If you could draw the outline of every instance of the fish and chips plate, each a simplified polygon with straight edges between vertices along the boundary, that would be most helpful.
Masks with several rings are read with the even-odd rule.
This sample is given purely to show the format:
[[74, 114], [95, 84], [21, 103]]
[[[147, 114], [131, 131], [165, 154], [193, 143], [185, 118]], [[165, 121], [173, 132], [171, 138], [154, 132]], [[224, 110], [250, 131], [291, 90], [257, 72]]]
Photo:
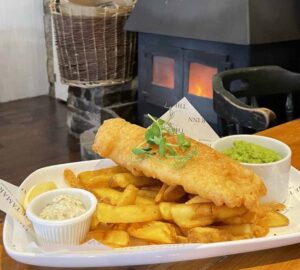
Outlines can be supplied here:
[[[272, 248], [299, 243], [300, 241], [300, 226], [298, 222], [300, 215], [297, 209], [300, 207], [300, 173], [293, 167], [290, 172], [290, 176], [289, 197], [286, 203], [286, 209], [283, 214], [289, 218], [289, 225], [284, 227], [272, 228], [267, 236], [260, 238], [221, 242], [205, 244], [197, 243], [175, 244], [153, 245], [142, 246], [112, 249], [104, 249], [100, 251], [91, 247], [87, 248], [85, 252], [74, 249], [68, 250], [64, 248], [57, 247], [56, 250], [46, 252], [40, 248], [36, 247], [30, 248], [32, 240], [29, 234], [23, 233], [19, 223], [7, 215], [3, 230], [3, 239], [5, 248], [8, 254], [14, 259], [23, 263], [42, 266], [65, 267], [105, 267], [153, 264], [182, 261], [206, 258], [240, 253]], [[113, 161], [107, 160], [97, 160], [93, 161], [86, 161], [52, 166], [39, 169], [26, 178], [21, 187], [26, 189], [42, 181], [54, 181], [59, 188], [67, 187], [63, 175], [65, 169], [67, 168], [77, 173], [84, 171], [95, 170], [114, 165]]]
[[[267, 189], [261, 178], [251, 170], [214, 149], [188, 138], [182, 133], [177, 133], [164, 121], [153, 119], [153, 124], [147, 130], [120, 119], [113, 119], [105, 122], [97, 132], [93, 149], [105, 159], [56, 165], [39, 169], [28, 176], [20, 186], [20, 190], [25, 191], [21, 199], [24, 207], [30, 210], [39, 197], [37, 193], [43, 189], [44, 195], [49, 190], [67, 188], [66, 192], [74, 188], [90, 193], [99, 201], [90, 222], [87, 234], [82, 236], [78, 245], [55, 242], [40, 241], [38, 233], [25, 232], [21, 224], [8, 215], [5, 220], [3, 231], [3, 240], [6, 251], [14, 259], [27, 264], [57, 267], [106, 267], [153, 264], [192, 260], [240, 253], [272, 248], [299, 243], [300, 239], [300, 226], [298, 222], [300, 215], [297, 210], [300, 206], [300, 172], [291, 166], [289, 176], [288, 197], [282, 202], [261, 200], [267, 193]], [[70, 221], [48, 221], [54, 224], [68, 224], [80, 217], [70, 217]], [[41, 220], [42, 225], [49, 222]], [[41, 187], [38, 192], [37, 186]]]

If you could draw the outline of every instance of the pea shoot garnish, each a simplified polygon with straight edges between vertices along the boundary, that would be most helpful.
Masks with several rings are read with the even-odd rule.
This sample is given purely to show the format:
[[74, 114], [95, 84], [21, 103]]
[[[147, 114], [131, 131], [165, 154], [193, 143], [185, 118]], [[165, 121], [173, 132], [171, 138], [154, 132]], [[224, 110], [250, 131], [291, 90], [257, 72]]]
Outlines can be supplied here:
[[161, 119], [157, 119], [152, 116], [149, 113], [148, 116], [153, 122], [150, 127], [148, 127], [145, 133], [145, 141], [138, 146], [139, 147], [133, 149], [132, 152], [134, 154], [141, 157], [142, 159], [147, 158], [154, 158], [159, 156], [168, 159], [173, 159], [174, 163], [173, 165], [178, 168], [183, 167], [187, 161], [197, 154], [196, 150], [191, 150], [191, 142], [185, 137], [184, 133], [178, 133], [175, 128], [173, 128], [171, 124]]

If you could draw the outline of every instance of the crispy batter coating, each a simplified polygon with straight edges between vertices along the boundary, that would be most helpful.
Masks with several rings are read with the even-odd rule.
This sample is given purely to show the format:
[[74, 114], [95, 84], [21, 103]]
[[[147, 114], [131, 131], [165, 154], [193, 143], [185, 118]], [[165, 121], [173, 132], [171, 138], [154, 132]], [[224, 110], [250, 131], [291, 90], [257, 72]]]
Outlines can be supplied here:
[[120, 118], [106, 120], [98, 130], [93, 147], [94, 151], [104, 157], [109, 158], [130, 171], [135, 175], [142, 175], [158, 179], [169, 185], [181, 185], [187, 193], [196, 194], [212, 201], [218, 206], [225, 205], [229, 207], [237, 207], [244, 206], [250, 209], [256, 206], [260, 197], [266, 194], [266, 189], [261, 179], [250, 170], [244, 167], [237, 162], [207, 146], [191, 139], [191, 149], [197, 149], [198, 154], [186, 163], [183, 168], [176, 168], [170, 165], [166, 159], [157, 155], [153, 158], [146, 158], [138, 161], [131, 150], [141, 144], [144, 140], [145, 128], [131, 124]]

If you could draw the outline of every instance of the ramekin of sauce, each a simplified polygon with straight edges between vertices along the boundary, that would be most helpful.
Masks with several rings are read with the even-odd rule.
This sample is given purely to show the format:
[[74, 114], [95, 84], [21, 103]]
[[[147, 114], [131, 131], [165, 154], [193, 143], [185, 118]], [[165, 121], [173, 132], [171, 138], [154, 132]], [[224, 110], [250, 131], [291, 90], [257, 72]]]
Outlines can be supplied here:
[[288, 196], [289, 174], [291, 163], [291, 150], [288, 145], [278, 140], [272, 138], [256, 135], [234, 135], [230, 136], [224, 137], [212, 143], [212, 148], [218, 151], [222, 152], [226, 155], [239, 162], [244, 166], [253, 171], [262, 179], [267, 189], [267, 195], [262, 198], [262, 202], [285, 202]]
[[80, 244], [84, 240], [89, 229], [92, 216], [96, 209], [97, 201], [96, 197], [91, 193], [83, 189], [69, 188], [65, 188], [61, 189], [57, 189], [43, 193], [31, 201], [26, 210], [26, 215], [32, 223], [35, 232], [38, 240], [43, 243], [54, 243], [72, 245]]

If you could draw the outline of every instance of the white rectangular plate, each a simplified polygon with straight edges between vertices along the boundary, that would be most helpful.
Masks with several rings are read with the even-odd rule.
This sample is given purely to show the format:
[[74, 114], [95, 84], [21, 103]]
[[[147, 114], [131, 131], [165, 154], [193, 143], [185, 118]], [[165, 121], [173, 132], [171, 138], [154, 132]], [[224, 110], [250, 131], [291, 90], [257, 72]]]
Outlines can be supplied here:
[[[25, 251], [28, 244], [28, 236], [26, 233], [16, 235], [16, 222], [10, 217], [6, 217], [3, 230], [3, 239], [5, 248], [8, 254], [17, 261], [28, 264], [44, 266], [61, 267], [105, 267], [137, 265], [141, 265], [183, 261], [227, 255], [260, 250], [300, 243], [300, 212], [296, 209], [300, 209], [300, 172], [292, 168], [290, 174], [290, 192], [288, 201], [286, 203], [287, 207], [285, 214], [290, 220], [289, 226], [271, 229], [268, 236], [261, 238], [206, 244], [182, 244], [158, 245], [97, 251], [75, 252], [77, 251], [45, 253], [38, 250], [31, 252]], [[66, 187], [63, 178], [63, 171], [66, 167], [72, 170], [76, 173], [86, 170], [93, 170], [109, 166], [115, 163], [109, 160], [95, 160], [93, 161], [88, 161], [64, 164], [47, 167], [37, 170], [27, 177], [20, 187], [26, 189], [37, 183], [47, 181], [55, 181], [59, 187]]]

